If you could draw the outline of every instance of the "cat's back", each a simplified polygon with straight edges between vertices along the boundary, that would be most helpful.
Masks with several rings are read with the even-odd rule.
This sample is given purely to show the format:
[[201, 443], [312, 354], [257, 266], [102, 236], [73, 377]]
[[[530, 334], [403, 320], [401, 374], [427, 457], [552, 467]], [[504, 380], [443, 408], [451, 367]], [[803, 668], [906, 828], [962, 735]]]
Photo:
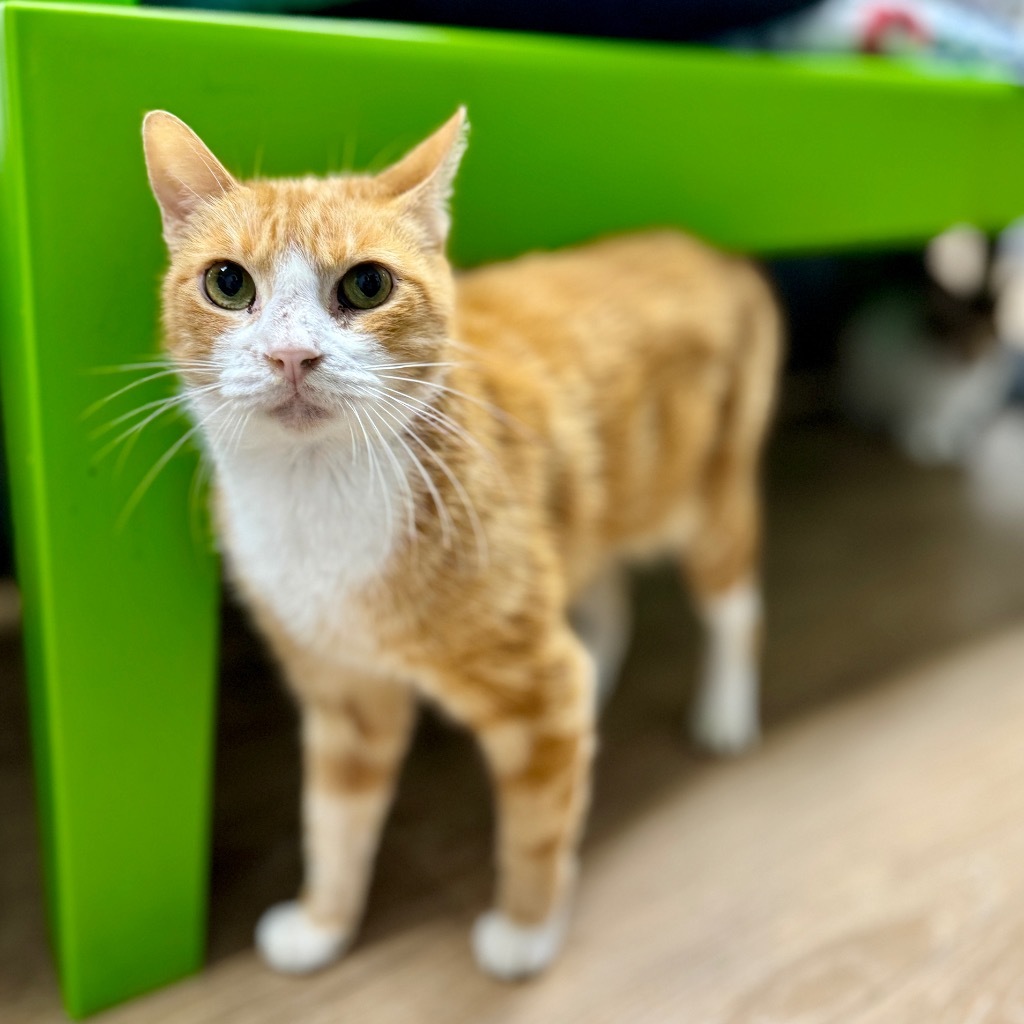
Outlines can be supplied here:
[[[502, 440], [503, 460], [537, 458], [537, 470], [573, 577], [582, 580], [606, 549], [627, 547], [638, 552], [660, 548], [666, 536], [688, 530], [686, 509], [700, 489], [702, 469], [723, 435], [722, 415], [735, 404], [755, 411], [770, 403], [779, 348], [778, 318], [772, 293], [753, 265], [679, 232], [659, 231], [613, 237], [576, 248], [530, 255], [467, 273], [458, 280], [457, 343], [465, 344], [464, 368], [452, 373], [462, 389], [473, 389], [529, 430]], [[543, 446], [517, 445], [517, 438], [544, 438]], [[749, 388], [739, 378], [755, 378]]]
[[611, 237], [585, 245], [552, 252], [538, 252], [462, 274], [457, 281], [459, 338], [480, 351], [503, 355], [534, 355], [546, 363], [616, 369], [694, 348], [714, 349], [727, 342], [744, 300], [757, 293], [760, 282], [753, 268], [745, 261], [722, 252], [680, 231], [660, 230]]

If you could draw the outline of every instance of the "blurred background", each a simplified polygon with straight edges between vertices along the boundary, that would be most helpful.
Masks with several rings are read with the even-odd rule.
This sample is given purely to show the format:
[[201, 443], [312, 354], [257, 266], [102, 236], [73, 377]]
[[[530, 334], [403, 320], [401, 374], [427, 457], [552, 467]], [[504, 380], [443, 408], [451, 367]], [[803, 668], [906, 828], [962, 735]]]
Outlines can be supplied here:
[[[225, 595], [219, 715], [209, 969], [202, 977], [103, 1015], [107, 1021], [327, 1021], [350, 1013], [362, 1021], [1024, 1021], [1024, 800], [1023, 796], [1024, 656], [1024, 228], [1012, 223], [995, 236], [961, 224], [917, 247], [770, 260], [767, 266], [789, 320], [789, 348], [778, 420], [767, 457], [765, 733], [764, 748], [736, 764], [699, 759], [684, 740], [685, 712], [700, 648], [692, 614], [672, 571], [648, 570], [636, 579], [637, 631], [623, 680], [607, 709], [577, 926], [564, 963], [534, 987], [510, 990], [475, 975], [464, 936], [489, 887], [490, 810], [483, 773], [466, 738], [426, 714], [383, 847], [364, 935], [345, 965], [307, 982], [274, 977], [262, 969], [249, 950], [252, 926], [265, 905], [290, 895], [299, 881], [297, 737], [294, 712], [243, 616]], [[212, 7], [687, 42], [757, 50], [869, 53], [955, 75], [1020, 82], [1024, 71], [1024, 3], [1013, 0], [721, 0], [717, 3], [422, 0], [253, 0]], [[0, 509], [0, 822], [8, 840], [0, 848], [0, 1018], [9, 1024], [62, 1020], [45, 942], [9, 513]]]

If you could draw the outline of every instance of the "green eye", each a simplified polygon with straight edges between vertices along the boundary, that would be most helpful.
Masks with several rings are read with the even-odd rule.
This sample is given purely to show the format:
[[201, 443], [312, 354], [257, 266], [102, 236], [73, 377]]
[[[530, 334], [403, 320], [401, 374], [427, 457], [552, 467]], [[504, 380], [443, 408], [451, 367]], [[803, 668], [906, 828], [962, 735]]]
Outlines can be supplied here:
[[338, 303], [344, 308], [362, 310], [373, 308], [380, 305], [388, 298], [393, 286], [393, 278], [389, 271], [379, 264], [367, 262], [356, 265], [346, 272], [339, 282], [337, 288]]
[[249, 273], [237, 263], [226, 261], [214, 264], [207, 270], [204, 279], [204, 285], [207, 296], [216, 305], [229, 310], [240, 310], [248, 308], [254, 302], [256, 294], [255, 284]]

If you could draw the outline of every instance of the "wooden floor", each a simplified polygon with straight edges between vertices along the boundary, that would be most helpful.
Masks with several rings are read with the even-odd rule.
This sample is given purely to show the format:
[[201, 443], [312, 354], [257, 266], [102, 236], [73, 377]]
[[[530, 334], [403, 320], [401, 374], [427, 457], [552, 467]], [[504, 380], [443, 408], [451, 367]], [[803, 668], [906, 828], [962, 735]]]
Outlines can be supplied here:
[[[753, 755], [730, 763], [697, 758], [682, 738], [685, 699], [696, 655], [696, 631], [673, 577], [656, 571], [637, 585], [639, 626], [630, 663], [606, 716], [578, 910], [567, 952], [546, 978], [509, 987], [480, 977], [470, 959], [466, 932], [489, 892], [489, 810], [480, 766], [466, 740], [429, 718], [422, 729], [385, 839], [363, 936], [345, 963], [308, 980], [283, 979], [262, 968], [248, 947], [252, 924], [266, 903], [288, 896], [298, 880], [296, 747], [293, 714], [234, 615], [226, 627], [217, 777], [210, 962], [205, 974], [97, 1018], [106, 1024], [312, 1024], [351, 1020], [366, 1024], [667, 1024], [1024, 1024], [1024, 533], [985, 523], [973, 511], [957, 473], [910, 468], [884, 446], [829, 425], [788, 426], [776, 440], [770, 475], [766, 742]], [[41, 1024], [63, 1019], [45, 952], [16, 638], [0, 639], [0, 830], [0, 1022]]]

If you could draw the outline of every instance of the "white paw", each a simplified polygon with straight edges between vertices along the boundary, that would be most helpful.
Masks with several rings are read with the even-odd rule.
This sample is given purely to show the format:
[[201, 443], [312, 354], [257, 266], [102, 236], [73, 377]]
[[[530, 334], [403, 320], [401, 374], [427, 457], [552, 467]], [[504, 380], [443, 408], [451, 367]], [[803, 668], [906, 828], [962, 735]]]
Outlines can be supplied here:
[[261, 917], [257, 925], [255, 935], [256, 945], [269, 966], [281, 972], [299, 974], [309, 973], [324, 967], [340, 957], [347, 944], [347, 936], [340, 931], [315, 923], [298, 902], [290, 901], [270, 907]]
[[698, 701], [692, 724], [692, 736], [697, 744], [712, 753], [723, 756], [737, 755], [756, 745], [760, 737], [759, 720], [756, 696], [756, 681], [739, 681], [733, 678], [724, 684], [720, 679], [716, 685], [706, 686]]
[[752, 581], [740, 583], [707, 603], [703, 610], [708, 630], [708, 649], [692, 722], [692, 734], [696, 742], [711, 752], [722, 755], [735, 755], [754, 745], [759, 737], [759, 689], [756, 657], [758, 629], [761, 619], [759, 590]]
[[480, 916], [475, 923], [472, 933], [472, 946], [477, 963], [483, 971], [501, 980], [511, 981], [524, 978], [544, 970], [556, 957], [562, 946], [566, 931], [567, 917], [564, 912], [555, 913], [548, 921], [536, 926], [517, 925], [500, 912], [492, 910]]

